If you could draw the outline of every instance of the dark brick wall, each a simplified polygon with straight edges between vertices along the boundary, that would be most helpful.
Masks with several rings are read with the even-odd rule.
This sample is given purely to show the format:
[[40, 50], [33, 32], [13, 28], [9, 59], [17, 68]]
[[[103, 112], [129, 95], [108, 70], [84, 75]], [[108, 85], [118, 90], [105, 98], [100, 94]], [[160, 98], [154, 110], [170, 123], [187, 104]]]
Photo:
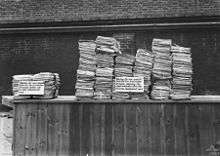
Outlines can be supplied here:
[[[78, 66], [78, 47], [77, 42], [79, 38], [86, 39], [95, 39], [97, 33], [85, 33], [81, 34], [67, 33], [53, 34], [38, 34], [0, 35], [0, 95], [11, 94], [11, 76], [15, 74], [34, 73], [46, 71], [56, 72], [60, 74], [62, 82], [61, 94], [67, 94], [69, 95], [74, 94], [74, 86], [76, 78], [76, 70]], [[135, 31], [135, 40], [136, 48], [144, 48], [151, 49], [151, 43], [153, 38], [171, 38], [177, 44], [184, 46], [188, 46], [192, 48], [193, 66], [194, 70], [193, 81], [193, 94], [220, 94], [220, 52], [220, 31], [212, 29], [192, 29], [190, 30], [163, 30], [139, 31]], [[99, 35], [111, 36], [113, 32], [104, 32], [106, 33], [99, 32]]]
[[35, 73], [39, 72], [44, 71], [56, 72], [60, 74], [62, 82], [62, 88], [61, 92], [64, 94], [73, 94], [73, 87], [75, 80], [74, 76], [75, 74], [78, 62], [78, 49], [77, 44], [78, 36], [75, 34], [46, 34], [48, 35], [42, 34], [25, 34], [21, 35], [1, 35], [0, 38], [0, 85], [0, 94], [11, 94], [11, 76], [16, 74]]
[[75, 21], [98, 20], [104, 20], [144, 18], [174, 17], [202, 16], [220, 16], [220, 0], [154, 0], [74, 0], [37, 0], [0, 0], [0, 23], [12, 23], [35, 22], [42, 22], [65, 21]]

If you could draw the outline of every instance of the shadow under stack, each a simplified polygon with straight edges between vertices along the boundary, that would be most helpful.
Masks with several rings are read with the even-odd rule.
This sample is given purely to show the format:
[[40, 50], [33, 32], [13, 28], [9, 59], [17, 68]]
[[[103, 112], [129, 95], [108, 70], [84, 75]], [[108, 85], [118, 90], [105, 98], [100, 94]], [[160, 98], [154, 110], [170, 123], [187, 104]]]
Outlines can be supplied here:
[[94, 95], [94, 89], [95, 77], [96, 63], [96, 59], [95, 55], [96, 55], [95, 51], [96, 45], [94, 41], [90, 40], [81, 40], [78, 42], [79, 46], [79, 51], [80, 55], [79, 62], [79, 66], [77, 72], [77, 79], [75, 87], [76, 88], [76, 92], [75, 94], [77, 98], [82, 100], [85, 99], [92, 99]]
[[152, 53], [151, 52], [144, 49], [138, 49], [137, 51], [135, 63], [133, 76], [137, 77], [140, 76], [144, 77], [144, 92], [142, 93], [132, 93], [132, 99], [135, 100], [145, 99], [149, 99], [149, 87], [151, 84], [151, 76], [153, 64], [153, 59], [154, 57]]
[[106, 100], [111, 99], [112, 95], [112, 91], [114, 66], [114, 58], [116, 54], [120, 52], [119, 49], [119, 45], [117, 41], [113, 38], [112, 37], [108, 37], [98, 36], [96, 39], [96, 54], [97, 64], [96, 73], [95, 90], [95, 94], [94, 98], [97, 99], [102, 100]]
[[170, 80], [172, 77], [171, 72], [172, 68], [171, 67], [172, 63], [171, 56], [171, 47], [172, 41], [169, 39], [153, 39], [152, 46], [152, 50], [155, 56], [154, 60], [153, 71], [153, 85], [151, 94], [151, 98], [153, 99], [160, 100], [164, 100], [169, 99], [171, 89], [171, 85]]
[[192, 76], [193, 72], [192, 70], [192, 66], [191, 49], [189, 48], [182, 47], [175, 45], [177, 46], [172, 46], [171, 51], [172, 51], [173, 67], [173, 72], [172, 87], [172, 91], [171, 98], [174, 99], [178, 100], [179, 99], [189, 99], [191, 94], [192, 88]]

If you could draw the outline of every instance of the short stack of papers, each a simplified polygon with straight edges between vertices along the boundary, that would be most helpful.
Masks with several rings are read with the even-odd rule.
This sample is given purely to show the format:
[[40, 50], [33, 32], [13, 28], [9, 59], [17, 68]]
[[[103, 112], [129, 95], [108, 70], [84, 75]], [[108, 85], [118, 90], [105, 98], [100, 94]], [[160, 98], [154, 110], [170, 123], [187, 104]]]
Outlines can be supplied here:
[[35, 74], [33, 77], [34, 80], [37, 81], [44, 81], [44, 86], [45, 84], [44, 91], [44, 96], [39, 96], [39, 98], [43, 98], [47, 99], [48, 98], [52, 98], [57, 97], [57, 90], [59, 87], [60, 80], [59, 79], [59, 75], [57, 74], [52, 73], [48, 72], [40, 72], [42, 73]]
[[[151, 97], [152, 99], [156, 99], [161, 100], [168, 99], [170, 94], [170, 81], [169, 81], [172, 77], [171, 73], [172, 69], [172, 65], [171, 48], [172, 40], [168, 39], [153, 39], [152, 46], [152, 50], [154, 54], [155, 58], [154, 57], [153, 74], [154, 83], [152, 88]], [[163, 82], [164, 80], [164, 84]]]
[[151, 76], [153, 64], [154, 55], [151, 52], [144, 49], [138, 49], [136, 55], [136, 57], [134, 69], [133, 76], [139, 76], [144, 77], [144, 92], [142, 93], [134, 93], [132, 94], [132, 98], [133, 100], [148, 99], [149, 97], [149, 87], [151, 84]]
[[26, 74], [22, 75], [14, 75], [12, 78], [12, 90], [13, 94], [15, 97], [26, 98], [30, 98], [32, 97], [28, 95], [24, 96], [25, 95], [20, 96], [19, 91], [19, 85], [20, 81], [32, 81], [33, 79], [33, 75], [29, 74]]
[[[36, 98], [47, 99], [54, 98], [58, 96], [58, 91], [60, 87], [60, 81], [59, 74], [55, 73], [47, 72], [43, 72], [33, 75], [29, 74], [25, 75], [14, 75], [13, 78], [12, 83], [13, 95], [17, 98]], [[38, 95], [30, 93], [28, 96], [26, 92], [25, 94], [27, 95], [23, 95], [24, 93], [21, 94], [19, 91], [20, 89], [18, 84], [22, 82], [43, 82], [44, 88], [44, 94], [42, 95]], [[36, 84], [37, 86], [37, 83]]]
[[173, 73], [172, 86], [172, 91], [171, 98], [174, 99], [189, 99], [190, 97], [191, 92], [192, 88], [192, 76], [193, 72], [192, 70], [192, 66], [191, 49], [189, 48], [182, 47], [175, 45], [177, 46], [172, 46], [171, 52], [172, 50], [173, 66]]
[[95, 74], [96, 74], [96, 79], [94, 88], [95, 88], [94, 98], [100, 100], [104, 100], [111, 99], [112, 95], [112, 90], [114, 66], [114, 58], [117, 53], [121, 53], [119, 49], [119, 43], [114, 38], [110, 37], [97, 36], [95, 43], [96, 43], [96, 54], [97, 66]]
[[75, 86], [76, 91], [75, 94], [78, 99], [92, 99], [94, 95], [94, 87], [95, 79], [96, 61], [96, 51], [95, 53], [96, 46], [95, 42], [91, 40], [81, 40], [78, 42], [79, 46], [79, 52], [80, 56], [79, 61], [79, 66], [77, 72], [77, 80]]

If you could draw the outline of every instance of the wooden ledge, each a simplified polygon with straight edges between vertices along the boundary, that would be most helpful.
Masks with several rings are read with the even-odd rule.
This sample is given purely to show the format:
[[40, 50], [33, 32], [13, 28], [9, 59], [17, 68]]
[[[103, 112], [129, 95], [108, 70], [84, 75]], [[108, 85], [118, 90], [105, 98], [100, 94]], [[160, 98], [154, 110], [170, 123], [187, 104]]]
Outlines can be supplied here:
[[81, 104], [105, 104], [119, 104], [117, 103], [126, 104], [169, 104], [174, 104], [183, 103], [187, 104], [202, 103], [206, 104], [213, 103], [220, 103], [220, 96], [208, 95], [198, 95], [196, 96], [191, 96], [191, 99], [189, 100], [168, 100], [164, 101], [154, 100], [137, 100], [139, 101], [129, 100], [120, 101], [118, 100], [112, 100], [100, 101], [96, 100], [78, 101], [77, 100], [75, 96], [58, 96], [58, 98], [52, 99], [13, 99], [13, 96], [2, 96], [2, 105], [9, 107], [13, 107], [14, 104], [29, 103], [43, 103], [50, 104], [61, 103], [66, 104], [64, 103]]

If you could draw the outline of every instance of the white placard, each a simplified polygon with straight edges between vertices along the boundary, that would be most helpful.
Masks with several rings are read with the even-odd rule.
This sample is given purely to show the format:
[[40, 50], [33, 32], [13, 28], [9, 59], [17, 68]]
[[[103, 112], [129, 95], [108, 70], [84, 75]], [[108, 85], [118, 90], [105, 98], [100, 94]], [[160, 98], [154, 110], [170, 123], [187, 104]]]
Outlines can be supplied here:
[[144, 77], [116, 77], [115, 80], [115, 86], [114, 91], [117, 92], [144, 92]]
[[30, 81], [26, 80], [28, 81], [20, 81], [18, 85], [18, 95], [44, 95], [44, 81], [32, 81], [28, 80]]

